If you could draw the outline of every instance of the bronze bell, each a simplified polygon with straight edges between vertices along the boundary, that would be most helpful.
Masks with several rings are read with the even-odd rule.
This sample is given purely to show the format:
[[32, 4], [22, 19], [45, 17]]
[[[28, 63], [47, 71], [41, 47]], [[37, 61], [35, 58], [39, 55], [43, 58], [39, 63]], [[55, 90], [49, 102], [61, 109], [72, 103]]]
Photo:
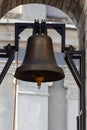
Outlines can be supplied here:
[[62, 69], [58, 66], [57, 65], [54, 55], [53, 51], [52, 40], [50, 37], [44, 34], [36, 34], [34, 35], [30, 37], [29, 37], [27, 46], [25, 55], [22, 65], [19, 67], [17, 69], [15, 73], [15, 77], [18, 79], [25, 81], [37, 82], [39, 87], [41, 84], [41, 82], [48, 82], [60, 80], [64, 78], [64, 73]]

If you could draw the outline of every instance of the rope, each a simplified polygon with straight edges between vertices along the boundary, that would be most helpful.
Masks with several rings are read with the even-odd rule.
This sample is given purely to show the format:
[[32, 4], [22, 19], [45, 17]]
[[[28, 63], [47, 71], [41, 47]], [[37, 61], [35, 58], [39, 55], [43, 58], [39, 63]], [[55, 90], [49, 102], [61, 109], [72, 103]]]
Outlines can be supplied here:
[[[16, 130], [16, 116], [17, 104], [17, 86], [18, 82], [17, 84], [17, 79], [15, 79], [14, 84], [15, 89], [14, 90], [14, 107], [13, 120], [13, 130]], [[17, 51], [15, 55], [16, 59], [16, 64], [15, 62], [16, 69], [18, 66], [18, 53]]]

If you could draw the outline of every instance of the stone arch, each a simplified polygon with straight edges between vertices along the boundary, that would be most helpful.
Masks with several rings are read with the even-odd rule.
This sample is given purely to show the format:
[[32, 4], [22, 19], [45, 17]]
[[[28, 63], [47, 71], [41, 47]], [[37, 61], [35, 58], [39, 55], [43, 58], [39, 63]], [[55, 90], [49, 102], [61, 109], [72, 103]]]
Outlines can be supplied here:
[[84, 42], [85, 44], [85, 23], [84, 25], [85, 21], [85, 16], [83, 8], [84, 8], [85, 0], [61, 0], [62, 1], [58, 0], [0, 0], [0, 17], [4, 16], [4, 14], [8, 12], [10, 10], [14, 8], [19, 5], [24, 4], [34, 3], [38, 3], [48, 5], [53, 6], [61, 10], [67, 14], [72, 20], [76, 26], [77, 27], [78, 35], [80, 46], [80, 48], [84, 48], [85, 47]]
[[[72, 20], [75, 25], [76, 25], [78, 33], [79, 44], [81, 49], [86, 49], [85, 46], [87, 43], [86, 35], [87, 37], [86, 30], [87, 32], [86, 27], [86, 12], [84, 12], [84, 8], [85, 4], [87, 1], [85, 0], [0, 0], [0, 18], [10, 10], [14, 8], [19, 5], [24, 4], [34, 3], [38, 3], [48, 5], [53, 6], [65, 12]], [[87, 59], [86, 62], [87, 64]]]

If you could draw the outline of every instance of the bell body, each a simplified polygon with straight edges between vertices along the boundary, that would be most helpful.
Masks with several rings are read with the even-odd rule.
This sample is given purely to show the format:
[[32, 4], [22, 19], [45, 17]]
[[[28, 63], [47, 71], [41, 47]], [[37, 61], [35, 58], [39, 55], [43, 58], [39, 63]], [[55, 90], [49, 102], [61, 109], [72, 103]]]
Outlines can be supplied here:
[[27, 46], [25, 55], [22, 65], [19, 67], [17, 69], [15, 73], [15, 77], [18, 79], [25, 81], [37, 82], [38, 77], [41, 77], [39, 78], [43, 80], [40, 82], [47, 82], [60, 80], [64, 78], [64, 73], [62, 69], [58, 66], [57, 65], [54, 55], [53, 51], [52, 40], [49, 36], [43, 34], [43, 35], [41, 34], [37, 34], [39, 35], [34, 35], [30, 37], [29, 37]]

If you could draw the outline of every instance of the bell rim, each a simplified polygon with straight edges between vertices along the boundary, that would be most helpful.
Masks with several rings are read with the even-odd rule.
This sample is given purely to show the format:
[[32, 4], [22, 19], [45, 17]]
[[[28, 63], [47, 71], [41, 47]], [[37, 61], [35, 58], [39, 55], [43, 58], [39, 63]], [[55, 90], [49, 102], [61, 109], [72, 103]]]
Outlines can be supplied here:
[[[57, 69], [52, 70], [54, 69], [49, 69], [48, 71], [45, 67], [45, 69], [43, 68], [42, 70], [38, 69], [35, 70], [35, 68], [33, 69], [30, 68], [30, 70], [28, 66], [28, 71], [27, 69], [23, 71], [24, 68], [22, 67], [24, 66], [20, 67], [22, 66], [18, 67], [16, 71], [14, 76], [18, 79], [21, 80], [25, 81], [36, 82], [34, 79], [35, 78], [30, 76], [34, 75], [35, 72], [35, 76], [37, 72], [40, 71], [44, 74], [41, 75], [45, 77], [45, 78], [43, 82], [51, 82], [61, 80], [65, 77], [64, 73], [62, 69], [63, 68], [58, 67], [58, 70], [57, 67], [54, 67]], [[26, 77], [27, 74], [27, 77], [29, 76], [29, 78], [28, 78], [24, 78]]]

